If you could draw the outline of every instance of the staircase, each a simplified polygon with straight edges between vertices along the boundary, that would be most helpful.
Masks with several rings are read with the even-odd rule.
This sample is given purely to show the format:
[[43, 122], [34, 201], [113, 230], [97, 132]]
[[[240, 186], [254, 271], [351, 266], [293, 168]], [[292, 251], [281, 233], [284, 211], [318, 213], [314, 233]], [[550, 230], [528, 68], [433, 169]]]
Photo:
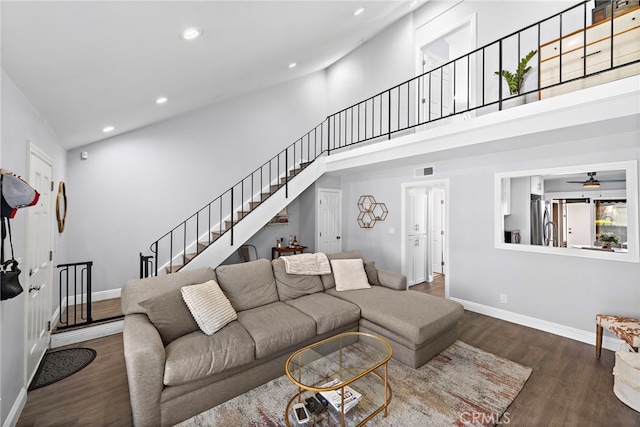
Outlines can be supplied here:
[[[187, 267], [215, 266], [221, 263], [268, 222], [274, 216], [321, 176], [326, 169], [324, 159], [333, 151], [364, 143], [379, 142], [409, 132], [428, 132], [433, 130], [432, 123], [447, 124], [457, 116], [465, 115], [463, 119], [476, 117], [502, 110], [504, 101], [525, 100], [540, 97], [544, 90], [584, 82], [588, 87], [596, 76], [615, 79], [622, 75], [636, 75], [640, 66], [640, 59], [632, 57], [616, 62], [604, 63], [596, 72], [584, 67], [571, 77], [558, 76], [553, 82], [542, 83], [541, 79], [532, 76], [527, 82], [538, 82], [522, 88], [518, 94], [511, 96], [500, 78], [500, 84], [485, 80], [498, 78], [507, 70], [517, 65], [527, 49], [521, 48], [521, 40], [530, 42], [533, 34], [538, 50], [562, 34], [563, 20], [580, 15], [586, 29], [589, 2], [585, 1], [562, 12], [482, 47], [329, 116], [320, 124], [151, 245], [152, 256], [140, 255], [140, 277], [175, 272]], [[478, 82], [472, 64], [484, 70]], [[537, 74], [542, 62], [537, 52], [531, 59], [537, 63]], [[610, 46], [611, 52], [615, 52], [614, 37], [605, 40]], [[445, 88], [443, 80], [445, 73], [453, 77]], [[432, 110], [433, 102], [440, 107]], [[585, 44], [583, 56], [587, 57]], [[542, 36], [543, 29], [549, 34]]]
[[147, 256], [140, 253], [140, 276], [145, 277], [176, 272], [186, 267], [193, 268], [202, 265], [219, 265], [289, 203], [323, 174], [323, 157], [328, 151], [326, 141], [330, 126], [328, 120], [319, 125], [255, 170], [225, 192], [174, 228], [152, 244], [150, 248], [153, 255]]
[[[252, 224], [258, 220], [260, 225], [264, 225], [293, 199], [299, 195], [300, 191], [296, 191], [292, 195], [292, 189], [289, 185], [290, 179], [298, 175], [313, 162], [304, 161], [287, 171], [288, 173], [267, 186], [257, 195], [244, 202], [234, 213], [233, 219], [224, 219], [222, 229], [217, 223], [207, 240], [199, 240], [196, 245], [188, 245], [193, 250], [178, 257], [181, 263], [165, 265], [163, 271], [167, 274], [179, 271], [207, 249], [211, 247], [212, 251], [200, 260], [202, 261], [206, 258], [206, 265], [217, 265], [209, 262], [212, 256], [223, 261], [236, 250], [236, 245], [242, 244], [250, 237], [238, 236], [247, 227], [242, 227], [242, 220], [246, 219], [250, 213], [257, 211], [259, 207], [263, 209], [253, 218]], [[315, 182], [320, 175], [313, 174], [313, 178], [305, 181]], [[217, 243], [222, 243], [221, 238], [228, 244], [215, 245]], [[281, 197], [270, 199], [278, 193]], [[229, 243], [232, 235], [234, 244]], [[272, 202], [267, 205], [267, 201]], [[212, 248], [217, 247], [217, 251]], [[296, 189], [301, 186], [297, 185]]]

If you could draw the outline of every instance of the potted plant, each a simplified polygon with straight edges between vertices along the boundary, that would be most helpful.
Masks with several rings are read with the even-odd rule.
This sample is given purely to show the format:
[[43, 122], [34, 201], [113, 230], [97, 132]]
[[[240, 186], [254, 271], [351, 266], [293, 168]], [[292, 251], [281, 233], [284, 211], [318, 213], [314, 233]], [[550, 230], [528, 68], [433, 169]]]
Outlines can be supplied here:
[[510, 95], [512, 96], [519, 95], [527, 73], [531, 70], [531, 66], [527, 66], [528, 62], [534, 57], [538, 50], [532, 50], [520, 60], [517, 70], [513, 73], [507, 70], [496, 71], [495, 74], [504, 78], [509, 88]]
[[619, 236], [616, 234], [612, 232], [601, 232], [603, 233], [598, 233], [596, 236], [597, 241], [602, 242], [602, 248], [605, 249], [609, 249], [611, 248], [611, 244], [618, 244], [619, 242]]

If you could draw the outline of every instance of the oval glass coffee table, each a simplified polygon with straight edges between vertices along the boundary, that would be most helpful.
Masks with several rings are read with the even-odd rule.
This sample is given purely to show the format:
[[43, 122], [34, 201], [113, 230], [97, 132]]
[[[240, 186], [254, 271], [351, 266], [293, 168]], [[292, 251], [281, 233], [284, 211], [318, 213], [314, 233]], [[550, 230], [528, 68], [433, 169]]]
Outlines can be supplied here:
[[288, 358], [285, 368], [287, 376], [298, 388], [298, 392], [288, 402], [285, 412], [286, 426], [297, 425], [291, 409], [296, 402], [305, 404], [307, 399], [319, 393], [331, 401], [324, 410], [310, 413], [309, 426], [328, 425], [363, 425], [382, 411], [387, 416], [387, 409], [392, 397], [392, 391], [388, 380], [387, 363], [392, 355], [391, 345], [383, 339], [374, 335], [362, 332], [345, 332], [318, 342], [297, 351]]

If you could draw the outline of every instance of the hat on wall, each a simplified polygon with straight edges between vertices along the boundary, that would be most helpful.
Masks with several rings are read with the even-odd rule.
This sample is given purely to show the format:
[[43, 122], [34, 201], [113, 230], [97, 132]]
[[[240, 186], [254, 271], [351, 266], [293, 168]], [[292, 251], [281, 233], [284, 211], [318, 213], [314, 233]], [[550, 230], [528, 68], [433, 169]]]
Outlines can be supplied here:
[[20, 177], [5, 169], [0, 169], [1, 183], [2, 192], [1, 211], [2, 217], [13, 218], [19, 208], [35, 205], [38, 201], [40, 194], [24, 180]]

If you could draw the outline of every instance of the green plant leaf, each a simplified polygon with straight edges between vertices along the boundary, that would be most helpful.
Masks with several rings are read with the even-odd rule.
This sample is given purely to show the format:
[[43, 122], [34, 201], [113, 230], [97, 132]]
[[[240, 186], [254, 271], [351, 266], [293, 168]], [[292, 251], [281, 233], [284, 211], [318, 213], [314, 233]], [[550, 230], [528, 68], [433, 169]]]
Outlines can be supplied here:
[[532, 50], [525, 56], [520, 60], [517, 70], [513, 73], [506, 70], [502, 70], [502, 72], [496, 71], [495, 74], [504, 77], [509, 89], [511, 95], [519, 94], [524, 82], [527, 73], [531, 70], [531, 66], [527, 66], [528, 62], [537, 54], [537, 50]]

